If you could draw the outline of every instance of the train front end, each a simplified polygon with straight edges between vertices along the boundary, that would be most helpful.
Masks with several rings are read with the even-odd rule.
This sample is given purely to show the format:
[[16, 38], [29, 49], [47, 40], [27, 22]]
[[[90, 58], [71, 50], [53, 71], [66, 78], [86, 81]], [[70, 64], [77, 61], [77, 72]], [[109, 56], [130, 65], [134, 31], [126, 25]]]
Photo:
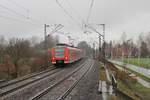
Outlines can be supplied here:
[[52, 49], [52, 64], [57, 65], [61, 65], [67, 62], [68, 62], [68, 55], [67, 51], [68, 51], [66, 46], [56, 46], [56, 47]]

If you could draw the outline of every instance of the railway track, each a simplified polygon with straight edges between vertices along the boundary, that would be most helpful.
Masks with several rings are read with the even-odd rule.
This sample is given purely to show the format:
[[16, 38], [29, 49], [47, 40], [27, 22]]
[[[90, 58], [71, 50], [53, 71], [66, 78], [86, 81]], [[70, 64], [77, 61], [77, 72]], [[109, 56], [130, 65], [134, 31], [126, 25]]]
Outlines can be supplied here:
[[69, 89], [65, 92], [64, 93], [64, 94], [60, 96], [57, 100], [64, 100], [71, 92], [77, 85], [80, 81], [88, 72], [92, 67], [93, 66], [93, 62], [90, 66], [90, 67], [87, 71], [86, 70], [84, 74], [83, 72], [83, 75], [79, 78], [81, 79], [76, 80]]
[[48, 72], [55, 69], [56, 68], [50, 68], [50, 69], [37, 73], [32, 74], [28, 76], [23, 77], [20, 79], [13, 81], [7, 82], [9, 83], [5, 83], [2, 85], [0, 85], [0, 89], [7, 86], [18, 83], [19, 82], [23, 81], [30, 78], [37, 76], [46, 72]]
[[0, 86], [0, 97], [7, 95], [24, 87], [28, 85], [38, 81], [45, 78], [50, 76], [51, 75], [60, 71], [62, 69], [56, 68], [51, 68], [45, 71], [43, 71], [39, 73], [31, 75], [27, 77], [25, 77], [21, 79], [14, 81], [13, 81], [9, 83], [4, 84]]
[[[69, 88], [65, 91], [64, 90], [63, 94], [55, 96], [56, 97], [55, 100], [56, 100], [56, 98], [59, 100], [63, 100], [70, 94], [73, 89], [79, 82], [87, 73], [92, 67], [94, 63], [92, 62], [94, 61], [89, 60], [91, 61], [87, 61], [87, 63], [84, 63], [68, 74], [64, 77], [59, 80], [58, 80], [53, 84], [48, 87], [42, 91], [40, 92], [36, 95], [29, 99], [30, 100], [35, 100], [43, 98], [43, 96], [45, 100], [45, 97], [44, 96], [48, 95], [49, 96], [50, 96], [49, 92], [51, 92], [51, 93], [55, 91], [55, 90], [58, 91], [60, 91], [55, 88], [62, 87], [60, 86], [64, 87], [64, 82], [67, 81], [72, 81], [72, 83]], [[75, 79], [74, 79], [77, 75], [79, 77]], [[82, 72], [79, 73], [79, 71], [81, 71], [82, 69]], [[50, 97], [49, 99], [51, 99]]]
[[[1, 93], [0, 100], [7, 100], [29, 100], [30, 97], [32, 97], [49, 86], [49, 84], [53, 84], [56, 81], [62, 78], [66, 73], [70, 72], [84, 63], [85, 63], [85, 62], [87, 58], [85, 58], [81, 60], [72, 64], [70, 64], [66, 66], [61, 68], [57, 68], [56, 70], [56, 68], [51, 71], [49, 71], [50, 73], [46, 75], [47, 74], [41, 74], [43, 75], [33, 77], [28, 79], [28, 81], [22, 81], [21, 85], [19, 81], [19, 84], [18, 82], [16, 87], [16, 84], [10, 85], [8, 86], [8, 90], [7, 87], [2, 89], [4, 90], [1, 90], [0, 88], [0, 95]], [[30, 82], [31, 80], [35, 80], [35, 81], [36, 82], [31, 82], [31, 85]], [[41, 77], [44, 76], [45, 76], [45, 78]], [[24, 82], [26, 83], [28, 84], [24, 84]], [[38, 79], [37, 82], [36, 79], [37, 79]], [[58, 70], [60, 71], [55, 71]], [[10, 81], [9, 85], [10, 83], [11, 83]]]

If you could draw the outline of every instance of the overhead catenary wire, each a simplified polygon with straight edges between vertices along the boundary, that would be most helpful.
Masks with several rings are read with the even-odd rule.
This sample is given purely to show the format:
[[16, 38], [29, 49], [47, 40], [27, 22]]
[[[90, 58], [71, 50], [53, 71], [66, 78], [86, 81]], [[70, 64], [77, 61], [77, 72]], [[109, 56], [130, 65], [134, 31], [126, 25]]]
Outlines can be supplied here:
[[9, 11], [19, 16], [21, 16], [27, 19], [29, 18], [27, 16], [16, 11], [5, 6], [1, 4], [0, 3], [0, 7], [7, 10], [8, 11]]
[[39, 24], [33, 23], [28, 21], [22, 20], [15, 18], [2, 15], [0, 15], [0, 19], [1, 18], [14, 21], [23, 23], [27, 23], [37, 26], [41, 26]]
[[83, 18], [81, 16], [73, 7], [69, 1], [70, 0], [65, 0], [74, 13], [76, 13], [77, 16], [79, 20], [80, 20], [84, 23], [85, 22]]
[[82, 27], [81, 27], [79, 22], [71, 15], [69, 13], [58, 1], [59, 0], [56, 0], [56, 2], [60, 8], [64, 11], [64, 13], [70, 17], [82, 30]]
[[13, 4], [22, 9], [26, 11], [27, 14], [25, 18], [28, 18], [26, 19], [31, 20], [37, 23], [39, 23], [44, 24], [42, 23], [38, 20], [34, 18], [32, 18], [29, 16], [31, 13], [31, 11], [27, 8], [19, 4], [13, 0], [6, 0]]
[[87, 19], [87, 23], [89, 23], [89, 21], [91, 14], [94, 3], [94, 0], [92, 0], [90, 6]]
[[28, 13], [29, 11], [29, 9], [28, 9], [14, 1], [15, 0], [6, 0], [13, 4], [24, 10]]
[[84, 25], [87, 23], [85, 21], [81, 16], [73, 7], [69, 1], [70, 0], [65, 0], [70, 7], [75, 14], [76, 12], [76, 14], [78, 18], [81, 22], [82, 24], [81, 29], [84, 30]]
[[2, 8], [8, 11], [13, 13], [14, 14], [24, 18], [31, 21], [36, 23], [39, 24], [39, 22], [41, 26], [41, 22], [37, 20], [25, 15], [14, 10], [5, 6], [1, 4], [0, 3], [0, 8]]

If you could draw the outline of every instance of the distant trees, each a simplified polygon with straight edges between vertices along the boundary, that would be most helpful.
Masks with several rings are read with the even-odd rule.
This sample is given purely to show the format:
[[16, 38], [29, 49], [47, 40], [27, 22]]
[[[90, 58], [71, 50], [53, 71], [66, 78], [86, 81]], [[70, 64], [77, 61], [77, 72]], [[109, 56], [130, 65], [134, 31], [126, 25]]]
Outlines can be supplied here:
[[93, 49], [92, 49], [90, 45], [88, 45], [86, 41], [80, 41], [82, 42], [78, 43], [77, 47], [83, 50], [84, 51], [84, 55], [88, 56], [92, 56]]
[[[111, 40], [108, 44], [106, 41], [105, 46], [106, 49], [105, 50], [106, 56], [110, 58], [112, 54], [112, 42]], [[104, 46], [103, 45], [103, 50], [104, 50]], [[103, 51], [103, 52], [104, 52], [104, 51]]]
[[9, 43], [6, 49], [6, 53], [13, 59], [13, 63], [15, 67], [15, 71], [16, 69], [14, 76], [15, 78], [18, 77], [19, 67], [19, 61], [22, 59], [28, 58], [32, 55], [31, 54], [30, 44], [28, 40], [26, 40], [15, 38], [13, 38], [9, 40]]
[[150, 53], [150, 31], [149, 33], [146, 37], [146, 42], [148, 45], [147, 46], [149, 50]]
[[106, 47], [105, 45], [106, 49], [105, 50], [107, 57], [123, 57], [121, 56], [126, 57], [139, 57], [139, 56], [144, 58], [149, 57], [150, 57], [150, 33], [149, 33], [146, 35], [144, 37], [143, 33], [144, 34], [143, 32], [141, 35], [140, 34], [136, 43], [132, 41], [134, 40], [130, 39], [127, 39], [127, 35], [124, 33], [126, 32], [124, 32], [121, 37], [119, 42], [115, 42], [114, 44], [114, 42], [106, 43]]
[[150, 41], [149, 43], [150, 37], [147, 36], [150, 36], [150, 33], [149, 33], [146, 35], [144, 36], [143, 34], [145, 33], [143, 33], [139, 35], [138, 44], [136, 45], [140, 48], [138, 49], [139, 51], [139, 56], [144, 57], [148, 57], [149, 56], [150, 58], [150, 47], [149, 49], [150, 43], [149, 45]]
[[[51, 63], [49, 59], [49, 56], [42, 55], [39, 57], [34, 59], [31, 64], [31, 72], [35, 72], [46, 69], [47, 67], [46, 65], [45, 67], [45, 62], [45, 61], [49, 62], [47, 63], [46, 64], [48, 64], [48, 66], [51, 64]], [[45, 59], [45, 57], [46, 57], [46, 58]]]
[[40, 41], [38, 37], [33, 37], [29, 39], [13, 38], [10, 39], [6, 41], [4, 37], [2, 36], [0, 36], [0, 79], [3, 78], [7, 78], [8, 80], [12, 78], [16, 78], [22, 75], [24, 75], [31, 72], [43, 70], [43, 68], [47, 68], [45, 66], [45, 59], [50, 65], [50, 56], [45, 54], [44, 52], [47, 52], [47, 54], [51, 54], [48, 52], [48, 48], [50, 48], [54, 46], [58, 41], [58, 38], [56, 39], [50, 36], [47, 39], [47, 47], [45, 51], [44, 45], [44, 41]]
[[149, 55], [148, 46], [147, 48], [147, 43], [143, 41], [141, 43], [140, 49], [140, 53], [141, 57], [148, 57]]
[[0, 36], [0, 64], [4, 64], [5, 54], [5, 50], [6, 46], [5, 45], [6, 41], [4, 37], [2, 36]]
[[[58, 37], [54, 38], [51, 36], [47, 36], [46, 41], [46, 49], [50, 48], [57, 44], [59, 42], [58, 38], [59, 39]], [[35, 44], [35, 46], [38, 50], [39, 49], [45, 50], [45, 41], [44, 40], [39, 43]]]

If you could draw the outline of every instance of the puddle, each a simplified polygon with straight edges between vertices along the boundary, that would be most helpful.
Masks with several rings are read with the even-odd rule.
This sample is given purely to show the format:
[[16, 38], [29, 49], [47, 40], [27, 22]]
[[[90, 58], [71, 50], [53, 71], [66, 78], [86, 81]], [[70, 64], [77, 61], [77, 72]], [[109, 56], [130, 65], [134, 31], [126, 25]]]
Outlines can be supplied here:
[[102, 95], [103, 100], [108, 100], [109, 95], [114, 95], [113, 90], [113, 86], [111, 85], [107, 85], [105, 81], [101, 81], [100, 79], [99, 83], [99, 87], [98, 91], [103, 94]]
[[112, 95], [113, 93], [113, 86], [111, 85], [110, 84], [109, 88], [108, 92], [109, 90], [109, 95]]
[[102, 96], [103, 100], [107, 100], [108, 98], [108, 94], [106, 93], [102, 93]]

